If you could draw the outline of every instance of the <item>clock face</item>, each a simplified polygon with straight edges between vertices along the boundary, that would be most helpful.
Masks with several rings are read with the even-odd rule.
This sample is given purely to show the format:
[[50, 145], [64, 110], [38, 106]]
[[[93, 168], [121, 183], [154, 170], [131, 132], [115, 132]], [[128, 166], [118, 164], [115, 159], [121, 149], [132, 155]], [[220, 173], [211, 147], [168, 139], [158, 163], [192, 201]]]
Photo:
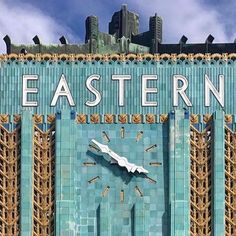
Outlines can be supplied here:
[[[80, 125], [79, 136], [77, 142], [77, 157], [76, 166], [78, 178], [78, 188], [77, 192], [79, 219], [78, 225], [81, 233], [84, 231], [86, 235], [132, 235], [136, 232], [137, 235], [157, 235], [158, 227], [161, 223], [164, 206], [163, 155], [163, 146], [162, 129], [161, 124], [125, 124], [127, 125], [117, 124], [112, 125], [106, 124], [87, 125]], [[102, 151], [101, 147], [106, 147]]]

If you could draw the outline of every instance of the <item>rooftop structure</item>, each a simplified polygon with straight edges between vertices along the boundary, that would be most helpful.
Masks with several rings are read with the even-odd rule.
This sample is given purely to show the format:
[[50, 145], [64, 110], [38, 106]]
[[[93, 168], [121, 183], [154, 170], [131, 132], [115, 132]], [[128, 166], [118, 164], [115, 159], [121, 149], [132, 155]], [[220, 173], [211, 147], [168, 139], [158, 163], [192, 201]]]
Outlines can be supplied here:
[[59, 40], [61, 44], [56, 44], [44, 45], [37, 34], [33, 39], [34, 44], [30, 45], [17, 45], [12, 43], [10, 38], [7, 34], [4, 38], [6, 44], [7, 54], [14, 53], [23, 53], [25, 54], [30, 53], [34, 54], [39, 53], [48, 53], [52, 54], [56, 53], [58, 54], [65, 53], [69, 54], [73, 53], [77, 54], [84, 53], [82, 54], [93, 53], [107, 54], [116, 53], [158, 53], [162, 54], [166, 53], [170, 54], [175, 53], [223, 53], [232, 53], [236, 52], [236, 43], [213, 43], [214, 37], [210, 34], [205, 41], [202, 43], [187, 44], [188, 39], [184, 34], [181, 38], [178, 43], [172, 44], [167, 44], [162, 42], [162, 27], [163, 23], [161, 18], [156, 14], [149, 18], [149, 29], [145, 32], [139, 33], [139, 15], [128, 10], [126, 5], [122, 5], [121, 10], [114, 13], [109, 24], [109, 33], [99, 32], [99, 20], [97, 16], [88, 16], [85, 22], [86, 32], [84, 44], [69, 44], [65, 36], [62, 36]]

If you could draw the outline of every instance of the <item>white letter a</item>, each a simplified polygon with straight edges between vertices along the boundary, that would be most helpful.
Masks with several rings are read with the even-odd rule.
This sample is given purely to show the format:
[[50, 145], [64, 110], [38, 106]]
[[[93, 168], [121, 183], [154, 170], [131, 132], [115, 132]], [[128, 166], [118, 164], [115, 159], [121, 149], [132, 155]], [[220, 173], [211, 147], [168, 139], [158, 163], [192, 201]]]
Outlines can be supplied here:
[[51, 106], [55, 106], [59, 97], [62, 96], [66, 96], [66, 97], [68, 101], [70, 106], [75, 106], [75, 104], [70, 91], [66, 80], [64, 74], [62, 74], [58, 85], [52, 100], [51, 105]]

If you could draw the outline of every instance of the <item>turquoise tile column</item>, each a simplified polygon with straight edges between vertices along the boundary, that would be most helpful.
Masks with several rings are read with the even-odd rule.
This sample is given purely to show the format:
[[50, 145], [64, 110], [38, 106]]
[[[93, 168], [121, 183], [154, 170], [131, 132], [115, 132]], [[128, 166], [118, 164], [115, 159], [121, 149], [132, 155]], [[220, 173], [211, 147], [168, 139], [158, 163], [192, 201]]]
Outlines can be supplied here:
[[150, 232], [146, 231], [145, 229], [146, 217], [146, 212], [144, 206], [145, 203], [141, 200], [137, 200], [134, 206], [134, 231], [132, 235], [133, 236], [145, 236], [149, 235]]
[[213, 115], [213, 119], [214, 129], [213, 133], [214, 137], [213, 148], [213, 158], [212, 162], [213, 176], [213, 229], [213, 235], [221, 235], [221, 236], [225, 235], [225, 166], [224, 149], [225, 145], [224, 136], [224, 113], [221, 111], [216, 111]]
[[190, 164], [190, 146], [189, 148], [190, 130], [189, 115], [187, 111], [177, 110], [169, 114], [169, 190], [170, 212], [171, 227], [170, 232], [170, 236], [188, 236], [190, 229]]
[[32, 235], [32, 223], [33, 215], [32, 217], [33, 212], [32, 201], [32, 175], [33, 171], [32, 162], [33, 159], [32, 154], [33, 132], [32, 134], [33, 128], [32, 113], [24, 109], [21, 114], [21, 191], [20, 196], [21, 194], [20, 205], [21, 209], [20, 214], [20, 235], [24, 236], [27, 235]]
[[56, 113], [56, 175], [55, 173], [56, 181], [56, 236], [72, 236], [76, 235], [75, 212], [75, 205], [74, 182], [74, 173], [75, 151], [75, 133], [74, 135], [75, 127], [75, 122], [70, 111], [68, 110], [63, 110]]
[[107, 201], [102, 201], [100, 205], [99, 204], [100, 216], [100, 220], [96, 222], [99, 222], [99, 224], [97, 224], [97, 236], [109, 236], [111, 231], [111, 219], [109, 219], [109, 205]]

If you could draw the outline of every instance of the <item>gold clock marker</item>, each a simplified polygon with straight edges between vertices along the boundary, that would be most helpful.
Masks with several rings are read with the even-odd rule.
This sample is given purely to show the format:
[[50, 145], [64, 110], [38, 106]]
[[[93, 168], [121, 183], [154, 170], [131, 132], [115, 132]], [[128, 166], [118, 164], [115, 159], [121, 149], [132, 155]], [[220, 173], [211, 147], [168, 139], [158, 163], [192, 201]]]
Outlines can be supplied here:
[[106, 186], [106, 188], [104, 189], [102, 193], [102, 197], [108, 196], [107, 195], [110, 189], [110, 186]]
[[88, 181], [89, 184], [96, 182], [99, 178], [100, 180], [100, 177], [98, 176], [95, 177], [89, 180]]
[[120, 202], [124, 202], [124, 190], [121, 190], [120, 195]]
[[146, 179], [151, 183], [156, 184], [157, 182], [157, 181], [147, 176], [146, 175]]
[[125, 134], [125, 130], [124, 127], [121, 127], [120, 134], [122, 139], [123, 137], [124, 139]]
[[137, 134], [136, 138], [136, 142], [140, 142], [138, 141], [142, 138], [143, 134], [143, 131], [139, 131]]
[[94, 162], [84, 162], [84, 164], [83, 162], [84, 166], [89, 166], [87, 167], [94, 166], [97, 164]]
[[100, 149], [94, 145], [89, 144], [89, 148], [93, 149], [98, 152], [100, 152]]
[[151, 162], [149, 163], [152, 167], [153, 166], [157, 167], [162, 165], [162, 163], [160, 162]]
[[152, 145], [146, 148], [145, 151], [145, 152], [149, 152], [156, 148], [158, 146], [155, 144], [153, 145]]
[[135, 188], [137, 194], [141, 197], [143, 197], [143, 193], [139, 187], [137, 185]]
[[109, 142], [110, 142], [110, 139], [108, 135], [104, 130], [102, 133], [103, 135], [102, 136], [104, 140], [104, 141]]

